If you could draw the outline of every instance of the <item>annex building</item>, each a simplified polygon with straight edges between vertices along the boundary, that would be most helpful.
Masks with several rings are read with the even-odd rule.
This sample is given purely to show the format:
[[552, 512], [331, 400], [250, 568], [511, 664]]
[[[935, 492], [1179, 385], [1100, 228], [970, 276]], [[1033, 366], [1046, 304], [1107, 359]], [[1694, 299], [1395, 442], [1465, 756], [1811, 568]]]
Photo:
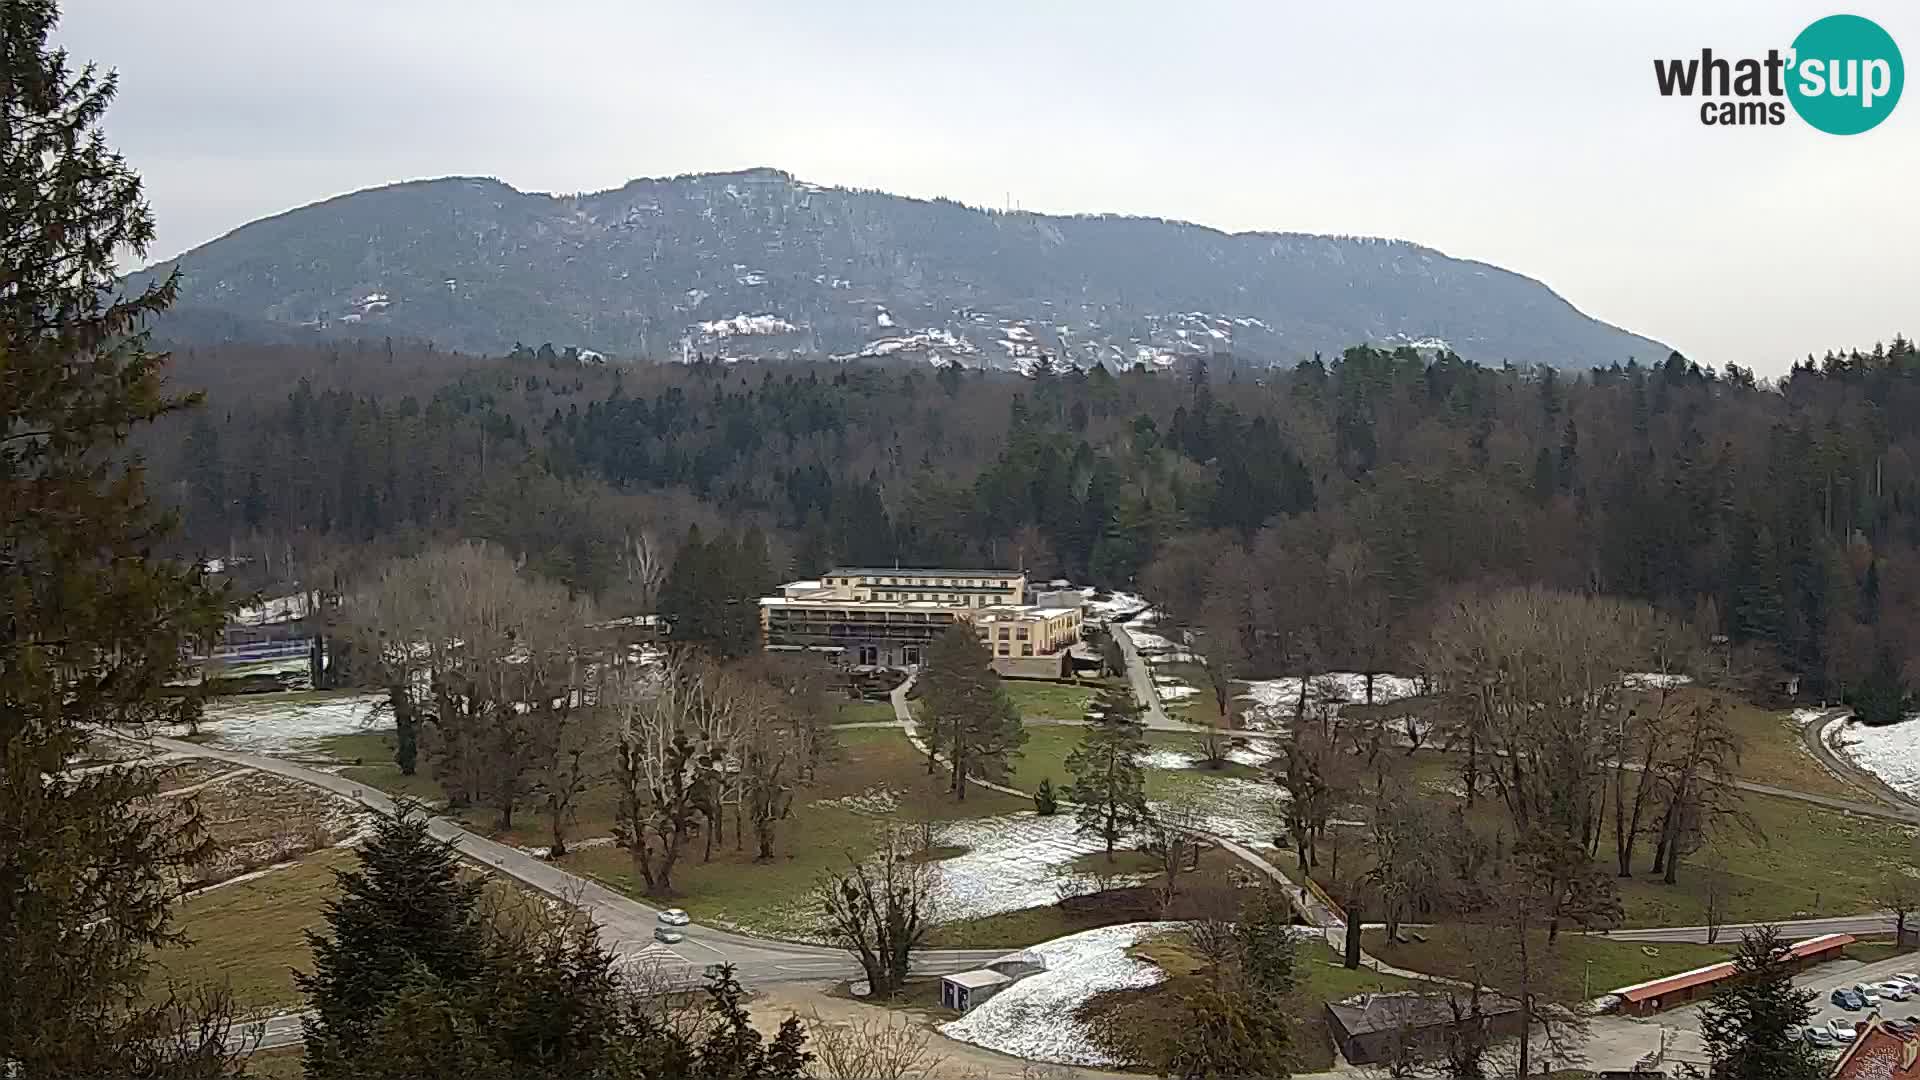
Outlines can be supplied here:
[[825, 652], [850, 666], [912, 667], [923, 662], [930, 642], [958, 621], [972, 625], [993, 652], [995, 669], [1007, 677], [1060, 678], [1070, 669], [1069, 650], [1081, 640], [1081, 607], [1031, 605], [1027, 579], [1023, 571], [883, 568], [835, 568], [818, 580], [792, 582], [760, 601], [763, 636], [769, 650]]

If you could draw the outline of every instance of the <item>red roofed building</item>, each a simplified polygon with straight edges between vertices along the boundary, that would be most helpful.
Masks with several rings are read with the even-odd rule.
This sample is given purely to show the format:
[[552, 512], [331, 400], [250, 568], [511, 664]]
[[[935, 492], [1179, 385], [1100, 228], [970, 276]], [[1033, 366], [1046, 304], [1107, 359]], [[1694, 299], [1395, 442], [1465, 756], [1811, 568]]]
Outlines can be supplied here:
[[[1620, 1011], [1628, 1015], [1644, 1016], [1709, 996], [1736, 971], [1732, 961], [1717, 964], [1615, 990], [1613, 994], [1621, 998]], [[1801, 941], [1790, 947], [1788, 961], [1793, 967], [1801, 967], [1838, 957], [1844, 948], [1855, 940], [1851, 935], [1830, 934]]]
[[1836, 1064], [1830, 1076], [1835, 1080], [1920, 1080], [1920, 1040], [1901, 1036], [1883, 1026], [1880, 1018], [1876, 1015], [1870, 1018]]

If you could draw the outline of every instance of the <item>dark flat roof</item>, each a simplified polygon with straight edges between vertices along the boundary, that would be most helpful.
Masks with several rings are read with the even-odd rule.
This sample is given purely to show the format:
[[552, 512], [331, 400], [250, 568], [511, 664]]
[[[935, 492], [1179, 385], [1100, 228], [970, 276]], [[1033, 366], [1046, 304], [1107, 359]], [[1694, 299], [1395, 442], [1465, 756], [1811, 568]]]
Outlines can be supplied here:
[[851, 576], [880, 576], [949, 577], [959, 576], [978, 577], [1017, 578], [1026, 576], [1024, 571], [1014, 570], [964, 569], [952, 568], [901, 568], [833, 567], [822, 577]]
[[[1463, 1012], [1467, 1011], [1467, 994], [1452, 995], [1446, 992], [1403, 991], [1360, 995], [1335, 1002], [1325, 1005], [1349, 1035], [1423, 1028], [1455, 1022], [1449, 998], [1455, 996], [1461, 1003]], [[1482, 1015], [1489, 1017], [1504, 1015], [1518, 1010], [1519, 1003], [1495, 994], [1482, 992], [1480, 1006]]]

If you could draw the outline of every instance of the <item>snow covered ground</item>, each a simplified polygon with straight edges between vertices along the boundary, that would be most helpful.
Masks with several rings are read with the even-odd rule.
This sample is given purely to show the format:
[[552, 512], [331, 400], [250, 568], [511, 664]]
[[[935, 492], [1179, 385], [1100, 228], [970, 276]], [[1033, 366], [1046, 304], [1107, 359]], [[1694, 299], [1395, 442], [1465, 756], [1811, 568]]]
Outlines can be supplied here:
[[962, 846], [970, 850], [940, 863], [942, 876], [937, 909], [941, 921], [966, 919], [1058, 903], [1062, 869], [1082, 855], [1104, 850], [1098, 839], [1076, 835], [1074, 818], [1067, 814], [1044, 817], [1028, 812], [998, 817], [957, 821], [941, 827], [938, 840], [940, 844]]
[[[1893, 788], [1920, 799], [1920, 717], [1910, 716], [1902, 722], [1884, 727], [1850, 723], [1837, 728], [1832, 738], [1835, 746], [1863, 767], [1873, 772]], [[1800, 721], [1802, 712], [1820, 713], [1825, 710], [1797, 710], [1793, 718]]]
[[1123, 592], [1112, 592], [1105, 600], [1094, 600], [1095, 589], [1083, 587], [1077, 590], [1085, 598], [1083, 604], [1085, 617], [1094, 621], [1108, 621], [1134, 615], [1147, 609], [1149, 605], [1140, 595]]
[[292, 695], [253, 695], [216, 699], [208, 703], [199, 728], [212, 746], [243, 751], [276, 754], [292, 754], [312, 749], [317, 741], [331, 736], [361, 732], [385, 725], [385, 719], [376, 719], [376, 710], [385, 703], [385, 696], [376, 694], [347, 695], [317, 699], [308, 694]]
[[1074, 1017], [1076, 1008], [1103, 991], [1149, 987], [1164, 981], [1165, 973], [1155, 965], [1126, 955], [1126, 950], [1144, 938], [1179, 924], [1148, 922], [1104, 927], [1049, 941], [1030, 950], [1044, 956], [1048, 970], [1024, 978], [959, 1019], [938, 1028], [947, 1037], [1025, 1059], [1071, 1065], [1102, 1066], [1118, 1065], [1094, 1046], [1087, 1028]]
[[1685, 674], [1672, 673], [1639, 672], [1623, 674], [1622, 683], [1628, 688], [1638, 690], [1669, 689], [1690, 685], [1694, 680]]
[[306, 618], [308, 611], [309, 594], [303, 592], [265, 599], [260, 605], [242, 607], [235, 616], [235, 621], [243, 625], [263, 625]]
[[[1272, 781], [1223, 776], [1198, 767], [1171, 773], [1166, 783], [1179, 791], [1182, 801], [1188, 802], [1197, 814], [1199, 826], [1205, 831], [1251, 845], [1269, 844], [1281, 831], [1287, 795], [1284, 788]], [[1228, 756], [1237, 761], [1248, 752], [1237, 751]], [[1170, 800], [1153, 801], [1156, 807], [1164, 806]]]
[[[1285, 677], [1276, 679], [1250, 680], [1240, 699], [1253, 702], [1254, 708], [1247, 712], [1252, 726], [1264, 730], [1279, 729], [1296, 705], [1301, 687], [1301, 677]], [[1331, 672], [1307, 677], [1307, 704], [1309, 708], [1322, 704], [1339, 705], [1365, 702], [1367, 698], [1365, 675], [1351, 672]], [[1377, 704], [1417, 695], [1422, 691], [1417, 679], [1379, 672], [1373, 679], [1373, 701]]]

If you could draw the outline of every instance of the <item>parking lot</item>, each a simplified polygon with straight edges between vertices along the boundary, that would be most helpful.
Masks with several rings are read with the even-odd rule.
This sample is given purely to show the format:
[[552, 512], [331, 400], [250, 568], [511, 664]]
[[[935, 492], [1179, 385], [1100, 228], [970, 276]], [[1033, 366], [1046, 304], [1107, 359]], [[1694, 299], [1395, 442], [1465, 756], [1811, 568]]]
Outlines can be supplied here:
[[[1623, 1069], [1631, 1067], [1640, 1057], [1665, 1044], [1664, 1063], [1669, 1068], [1680, 1063], [1707, 1064], [1707, 1056], [1699, 1032], [1699, 1004], [1694, 1004], [1642, 1020], [1615, 1016], [1596, 1018], [1592, 1025], [1590, 1041], [1583, 1047], [1584, 1067], [1592, 1069]], [[1883, 981], [1902, 971], [1920, 972], [1920, 953], [1910, 953], [1870, 964], [1847, 960], [1822, 964], [1795, 977], [1795, 985], [1817, 992], [1809, 1025], [1823, 1026], [1836, 1017], [1862, 1022], [1877, 1009], [1886, 1018], [1920, 1017], [1920, 996], [1905, 1002], [1882, 1002], [1879, 1006], [1851, 1013], [1831, 1003], [1830, 994], [1835, 988]], [[1840, 1047], [1829, 1048], [1837, 1057]]]

